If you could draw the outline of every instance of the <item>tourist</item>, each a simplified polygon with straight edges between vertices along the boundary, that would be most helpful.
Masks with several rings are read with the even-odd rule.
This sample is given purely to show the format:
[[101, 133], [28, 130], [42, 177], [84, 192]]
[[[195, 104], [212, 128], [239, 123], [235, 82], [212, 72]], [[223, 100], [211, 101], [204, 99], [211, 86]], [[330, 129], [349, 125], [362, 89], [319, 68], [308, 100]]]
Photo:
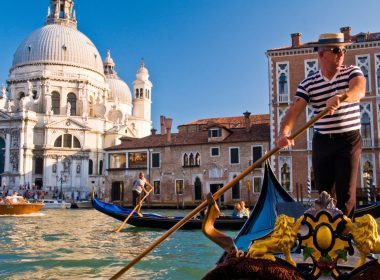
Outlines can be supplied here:
[[[316, 187], [320, 192], [327, 191], [330, 195], [335, 185], [337, 206], [346, 216], [353, 217], [356, 203], [356, 185], [362, 142], [360, 132], [361, 123], [359, 102], [361, 98], [365, 96], [366, 86], [366, 81], [359, 67], [343, 65], [346, 50], [345, 46], [350, 43], [344, 41], [343, 33], [321, 34], [318, 43], [314, 44], [318, 54], [320, 70], [303, 80], [299, 85], [293, 103], [283, 118], [279, 134], [276, 140], [277, 146], [281, 148], [294, 145], [294, 140], [289, 137], [297, 121], [308, 105], [312, 106], [316, 115], [326, 108], [330, 109], [328, 114], [314, 124], [314, 131], [312, 153], [312, 163]], [[342, 103], [339, 98], [344, 94], [348, 96]]]
[[146, 186], [150, 186], [150, 189], [154, 189], [154, 188], [146, 179], [143, 172], [139, 172], [139, 178], [134, 181], [133, 184], [132, 188], [133, 208], [135, 208], [137, 204], [138, 206], [135, 212], [141, 217], [143, 217], [141, 211], [142, 201], [140, 204], [140, 202], [144, 195], [148, 193]]
[[245, 200], [244, 202], [243, 200], [239, 202], [242, 210], [241, 209], [242, 215], [242, 217], [247, 218], [249, 217], [250, 212], [249, 208], [245, 207]]
[[234, 204], [234, 209], [232, 214], [232, 218], [243, 218], [242, 208], [240, 203], [238, 202]]

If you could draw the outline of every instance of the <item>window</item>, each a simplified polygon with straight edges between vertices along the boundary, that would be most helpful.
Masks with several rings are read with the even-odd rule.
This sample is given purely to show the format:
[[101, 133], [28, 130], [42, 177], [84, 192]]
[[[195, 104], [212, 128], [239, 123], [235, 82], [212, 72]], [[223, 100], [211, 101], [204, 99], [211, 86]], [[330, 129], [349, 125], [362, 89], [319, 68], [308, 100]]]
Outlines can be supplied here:
[[195, 157], [193, 152], [190, 152], [189, 155], [186, 152], [183, 156], [183, 167], [190, 167], [199, 166], [200, 164], [200, 154], [197, 152], [195, 155]]
[[262, 182], [262, 178], [260, 177], [254, 177], [253, 180], [253, 190], [255, 193], [259, 193], [261, 192]]
[[[262, 157], [262, 146], [252, 146], [252, 164], [258, 160]], [[261, 166], [262, 168], [262, 165]]]
[[219, 147], [211, 147], [210, 149], [210, 153], [211, 157], [216, 157], [220, 155], [220, 152]]
[[147, 153], [145, 152], [129, 152], [128, 155], [128, 168], [146, 169], [147, 167]]
[[103, 160], [100, 160], [99, 163], [99, 170], [98, 174], [101, 175], [102, 175], [103, 167]]
[[376, 80], [377, 94], [380, 95], [380, 54], [379, 54], [375, 56], [376, 64]]
[[176, 180], [175, 183], [175, 194], [182, 195], [183, 195], [184, 191], [184, 180], [180, 179], [182, 180]]
[[76, 114], [76, 101], [77, 99], [75, 94], [73, 93], [69, 93], [67, 96], [67, 100], [70, 105], [70, 115], [75, 116]]
[[288, 63], [278, 63], [276, 67], [277, 73], [277, 91], [278, 99], [279, 103], [288, 103], [289, 99], [289, 75], [288, 71], [289, 68]]
[[305, 66], [305, 77], [308, 77], [312, 75], [318, 71], [318, 64], [317, 60], [305, 60], [304, 64]]
[[109, 168], [126, 168], [126, 155], [121, 153], [117, 154], [110, 154], [109, 157]]
[[54, 147], [58, 147], [73, 148], [81, 148], [81, 146], [79, 140], [74, 136], [70, 134], [64, 134], [62, 137], [62, 135], [57, 138], [54, 143]]
[[52, 108], [53, 114], [58, 115], [60, 114], [60, 94], [57, 92], [53, 92], [52, 95]]
[[210, 138], [221, 137], [222, 135], [221, 128], [212, 128], [208, 130], [208, 137]]
[[56, 173], [57, 171], [57, 164], [53, 164], [52, 167], [52, 173]]
[[39, 158], [35, 158], [35, 174], [43, 174], [43, 162], [44, 162], [42, 157], [37, 157]]
[[357, 56], [356, 58], [356, 62], [357, 66], [361, 69], [366, 79], [366, 93], [369, 94], [370, 92], [370, 72], [369, 74], [370, 69], [369, 60], [369, 56], [367, 55], [363, 56]]
[[189, 161], [187, 153], [185, 153], [183, 157], [183, 166], [188, 166], [189, 165]]
[[239, 148], [230, 148], [230, 164], [239, 164]]
[[158, 180], [154, 180], [153, 182], [154, 190], [154, 194], [156, 195], [160, 195], [161, 193], [160, 185], [160, 181]]
[[372, 116], [371, 109], [371, 104], [367, 103], [361, 103], [360, 105], [361, 119], [361, 131], [363, 147], [370, 147], [372, 146], [372, 142], [371, 123], [371, 114]]
[[79, 163], [76, 167], [76, 173], [79, 174], [81, 173], [81, 166]]
[[291, 191], [291, 158], [289, 157], [279, 157], [280, 175], [280, 182], [284, 189], [288, 191]]
[[89, 165], [88, 174], [91, 175], [93, 174], [93, 160], [91, 159], [89, 159]]
[[200, 166], [200, 154], [198, 153], [196, 153], [195, 158], [195, 164], [196, 166]]
[[159, 168], [160, 166], [160, 153], [152, 153], [151, 156], [151, 162], [152, 160], [151, 167], [154, 168]]
[[190, 153], [189, 160], [189, 164], [190, 166], [194, 166], [195, 164], [194, 157], [193, 153]]
[[[240, 199], [240, 184], [238, 181], [232, 188], [232, 199]], [[233, 178], [236, 178], [237, 175], [234, 175]]]

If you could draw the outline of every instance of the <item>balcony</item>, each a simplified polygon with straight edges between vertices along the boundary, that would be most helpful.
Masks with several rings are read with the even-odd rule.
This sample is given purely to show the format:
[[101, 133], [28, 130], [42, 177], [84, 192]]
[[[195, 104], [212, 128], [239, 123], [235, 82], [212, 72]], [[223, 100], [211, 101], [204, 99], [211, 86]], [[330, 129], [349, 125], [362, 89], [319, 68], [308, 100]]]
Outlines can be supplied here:
[[364, 138], [363, 136], [362, 140], [362, 144], [363, 148], [369, 148], [373, 146], [372, 143], [372, 138]]
[[279, 94], [278, 97], [278, 102], [281, 103], [288, 103], [289, 101], [289, 95], [283, 94]]

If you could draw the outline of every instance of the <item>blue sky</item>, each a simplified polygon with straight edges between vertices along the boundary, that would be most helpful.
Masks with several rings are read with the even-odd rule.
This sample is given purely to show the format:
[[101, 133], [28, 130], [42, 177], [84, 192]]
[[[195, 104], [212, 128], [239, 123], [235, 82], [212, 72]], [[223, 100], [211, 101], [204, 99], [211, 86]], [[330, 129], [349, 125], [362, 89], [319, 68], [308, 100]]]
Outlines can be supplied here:
[[[379, 21], [380, 0], [356, 1], [352, 0], [320, 1], [297, 0], [293, 1], [274, 0], [270, 1], [240, 0], [75, 0], [75, 7], [78, 23], [78, 29], [93, 41], [103, 58], [109, 48], [119, 76], [131, 87], [142, 56], [150, 73], [154, 87], [152, 91], [152, 118], [155, 128], [159, 129], [159, 116], [163, 115], [173, 118], [173, 127], [198, 119], [217, 117], [237, 116], [248, 110], [254, 114], [268, 113], [268, 72], [266, 50], [291, 45], [290, 33], [301, 32], [303, 42], [316, 40], [320, 33], [339, 32], [340, 27], [351, 26], [353, 35], [360, 32], [380, 32]], [[0, 83], [5, 83], [15, 50], [27, 35], [44, 24], [49, 0], [2, 1], [2, 13], [0, 19]]]

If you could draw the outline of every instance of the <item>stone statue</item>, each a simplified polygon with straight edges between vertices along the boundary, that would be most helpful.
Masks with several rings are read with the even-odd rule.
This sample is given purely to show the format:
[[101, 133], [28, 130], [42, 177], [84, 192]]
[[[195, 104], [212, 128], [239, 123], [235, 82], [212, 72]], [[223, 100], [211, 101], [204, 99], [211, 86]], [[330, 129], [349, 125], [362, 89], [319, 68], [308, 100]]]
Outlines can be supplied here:
[[6, 96], [6, 88], [3, 84], [2, 86], [1, 91], [2, 94], [1, 98], [7, 97]]
[[68, 118], [71, 114], [71, 105], [69, 101], [67, 104], [66, 116], [67, 114]]

